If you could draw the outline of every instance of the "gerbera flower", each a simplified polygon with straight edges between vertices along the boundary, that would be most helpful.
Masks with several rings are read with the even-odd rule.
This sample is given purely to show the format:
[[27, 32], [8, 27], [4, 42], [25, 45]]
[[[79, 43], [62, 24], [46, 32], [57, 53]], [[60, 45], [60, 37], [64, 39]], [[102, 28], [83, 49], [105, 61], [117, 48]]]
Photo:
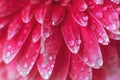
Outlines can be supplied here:
[[62, 0], [18, 0], [20, 1], [12, 0], [0, 0], [0, 58], [0, 78], [3, 80], [61, 80], [119, 80], [120, 66], [119, 62], [120, 50], [120, 30], [119, 23], [120, 5], [120, 0]]

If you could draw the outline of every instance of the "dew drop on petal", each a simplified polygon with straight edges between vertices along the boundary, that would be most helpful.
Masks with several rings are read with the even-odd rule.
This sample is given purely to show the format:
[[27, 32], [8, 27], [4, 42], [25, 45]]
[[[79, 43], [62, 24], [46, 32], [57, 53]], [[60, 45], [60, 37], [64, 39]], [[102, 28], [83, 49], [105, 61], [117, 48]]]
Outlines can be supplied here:
[[68, 45], [70, 46], [74, 46], [75, 43], [74, 40], [70, 40], [69, 42], [68, 40]]
[[87, 56], [86, 58], [85, 56], [83, 60], [85, 61], [83, 62], [85, 62], [89, 61], [88, 60]]
[[27, 65], [29, 64], [25, 63], [23, 64], [24, 68], [27, 68], [29, 66]]
[[96, 61], [96, 63], [100, 68], [103, 64], [103, 62], [102, 58], [98, 58]]
[[104, 0], [95, 0], [93, 1], [97, 4], [104, 4]]
[[97, 14], [95, 14], [97, 18], [101, 18], [99, 19], [103, 18], [103, 13], [99, 11], [97, 12], [95, 13]]

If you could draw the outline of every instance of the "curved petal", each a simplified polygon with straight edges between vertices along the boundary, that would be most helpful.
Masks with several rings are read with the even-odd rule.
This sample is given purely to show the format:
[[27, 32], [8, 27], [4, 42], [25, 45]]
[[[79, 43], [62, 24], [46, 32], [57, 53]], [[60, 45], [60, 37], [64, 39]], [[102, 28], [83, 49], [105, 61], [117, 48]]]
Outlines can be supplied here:
[[29, 74], [33, 67], [37, 59], [38, 55], [40, 52], [40, 39], [38, 42], [34, 43], [32, 40], [32, 39], [29, 38], [28, 42], [27, 40], [25, 44], [26, 45], [24, 45], [19, 53], [21, 56], [22, 54], [22, 56], [19, 61], [17, 65], [17, 69], [20, 75], [23, 76], [27, 76], [25, 75]]
[[[71, 55], [70, 51], [64, 47], [66, 47], [67, 46], [62, 46], [62, 50], [59, 51], [61, 52], [57, 55], [54, 69], [52, 74], [50, 78], [50, 80], [54, 79], [55, 80], [66, 80], [69, 68], [70, 61]], [[57, 72], [57, 73], [56, 74], [56, 72]]]
[[[106, 5], [100, 5], [102, 6], [98, 5], [90, 4], [88, 5], [92, 7], [93, 8], [89, 8], [88, 11], [91, 16], [93, 16], [93, 18], [97, 21], [98, 21], [99, 24], [103, 25], [103, 27], [107, 29], [109, 31], [115, 34], [120, 34], [119, 18], [119, 15], [118, 14], [112, 6]], [[94, 6], [91, 6], [92, 5]]]
[[72, 53], [77, 53], [79, 50], [81, 41], [80, 37], [80, 33], [78, 25], [70, 19], [70, 16], [69, 16], [63, 25], [64, 26], [61, 26], [63, 36], [67, 46]]
[[92, 71], [91, 67], [90, 67], [83, 62], [78, 55], [76, 55], [72, 54], [71, 62], [69, 76], [70, 76], [72, 80], [92, 80]]
[[42, 54], [38, 60], [37, 65], [40, 75], [45, 79], [48, 79], [50, 76], [53, 70], [55, 62], [56, 56], [59, 52], [59, 50], [63, 41], [63, 39], [60, 31], [58, 30], [60, 29], [57, 30], [49, 37], [45, 40], [44, 46], [41, 46], [45, 49], [41, 52]]
[[22, 28], [16, 35], [17, 36], [15, 36], [11, 39], [6, 41], [3, 52], [3, 59], [5, 63], [9, 63], [17, 54], [21, 48], [26, 39], [27, 38], [30, 31], [32, 27], [33, 22], [32, 22], [28, 24], [23, 25], [25, 26], [23, 27]]
[[89, 29], [87, 27], [85, 28], [81, 27], [80, 30], [81, 30], [82, 40], [83, 44], [81, 44], [80, 55], [83, 61], [91, 67], [96, 68], [100, 68], [102, 66], [103, 62], [101, 53], [97, 40], [95, 35], [94, 32], [93, 32]]

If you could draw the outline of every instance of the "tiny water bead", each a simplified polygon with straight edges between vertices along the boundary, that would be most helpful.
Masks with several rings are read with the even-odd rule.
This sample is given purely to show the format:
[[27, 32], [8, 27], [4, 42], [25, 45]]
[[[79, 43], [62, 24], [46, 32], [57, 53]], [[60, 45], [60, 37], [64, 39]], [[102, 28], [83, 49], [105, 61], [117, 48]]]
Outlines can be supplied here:
[[97, 4], [104, 4], [104, 0], [95, 0], [93, 1]]
[[103, 13], [99, 11], [97, 12], [95, 13], [97, 14], [95, 14], [97, 18], [101, 18], [99, 19], [103, 18]]

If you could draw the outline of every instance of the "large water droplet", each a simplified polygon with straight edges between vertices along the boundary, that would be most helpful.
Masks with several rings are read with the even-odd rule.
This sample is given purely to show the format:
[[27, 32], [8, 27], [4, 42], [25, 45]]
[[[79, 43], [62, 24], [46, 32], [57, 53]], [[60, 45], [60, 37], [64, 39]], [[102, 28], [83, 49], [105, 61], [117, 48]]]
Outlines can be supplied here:
[[96, 64], [99, 66], [97, 67], [101, 67], [103, 65], [103, 61], [102, 58], [98, 58], [96, 61]]

